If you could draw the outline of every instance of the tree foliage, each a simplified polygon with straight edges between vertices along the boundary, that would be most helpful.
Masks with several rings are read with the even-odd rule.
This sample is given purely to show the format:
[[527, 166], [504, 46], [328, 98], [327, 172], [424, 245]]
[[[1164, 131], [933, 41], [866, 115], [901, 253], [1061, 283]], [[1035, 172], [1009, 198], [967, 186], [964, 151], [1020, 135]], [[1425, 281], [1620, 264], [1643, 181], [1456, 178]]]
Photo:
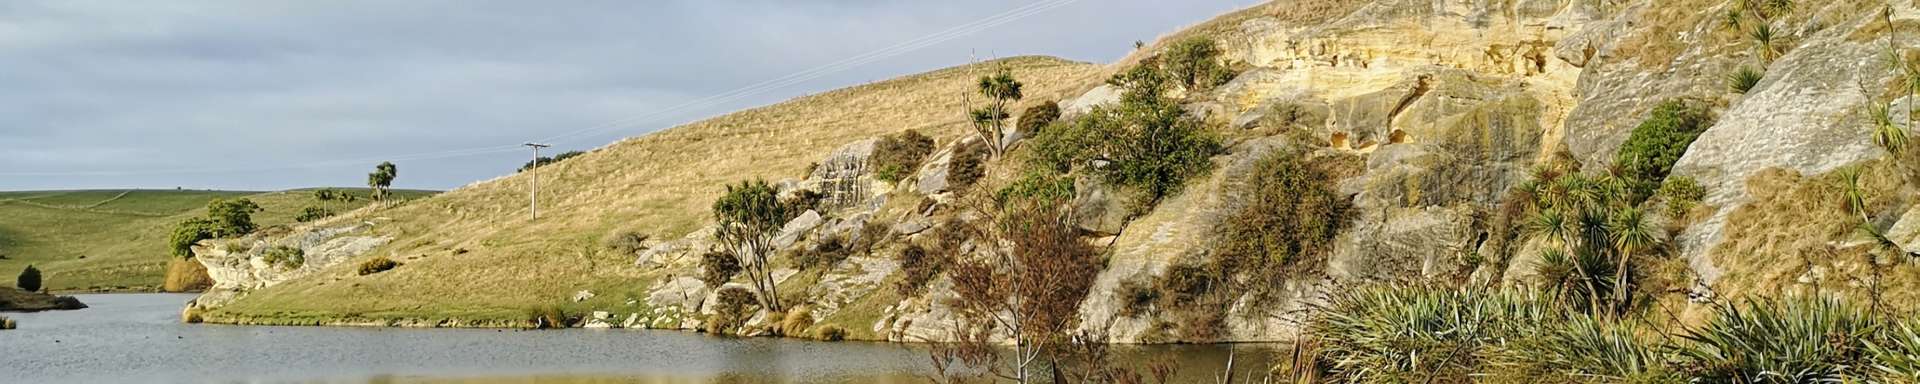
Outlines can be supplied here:
[[1010, 70], [1002, 67], [993, 74], [980, 77], [976, 84], [977, 93], [986, 98], [985, 106], [969, 110], [969, 119], [974, 133], [987, 147], [989, 158], [997, 158], [1006, 150], [1008, 144], [1005, 140], [1007, 120], [1011, 117], [1010, 105], [1023, 98], [1023, 84], [1014, 78]]
[[42, 276], [41, 271], [32, 265], [27, 265], [18, 276], [16, 282], [16, 286], [23, 291], [32, 292], [38, 292], [42, 287]]
[[984, 367], [1018, 382], [1026, 382], [1033, 377], [1037, 360], [1055, 350], [1057, 343], [1068, 338], [1080, 322], [1079, 310], [1103, 264], [1095, 249], [1079, 238], [1070, 211], [1053, 201], [1017, 201], [1006, 205], [976, 197], [971, 203], [978, 219], [964, 224], [964, 229], [983, 244], [1004, 244], [980, 247], [972, 253], [957, 257], [951, 276], [958, 299], [955, 303], [963, 323], [961, 333], [972, 337], [969, 342], [984, 343], [994, 337], [1014, 342], [1014, 354], [1006, 366]]
[[1658, 105], [1650, 117], [1635, 128], [1616, 154], [1614, 164], [1620, 171], [1622, 180], [1628, 184], [1629, 202], [1637, 204], [1646, 200], [1659, 188], [1662, 182], [1693, 141], [1712, 124], [1704, 109], [1676, 100], [1669, 100]]
[[1221, 61], [1222, 50], [1216, 41], [1209, 37], [1197, 36], [1175, 42], [1164, 55], [1165, 70], [1175, 82], [1188, 92], [1195, 92], [1208, 89], [1231, 80], [1233, 74]]
[[389, 195], [389, 189], [392, 183], [397, 177], [397, 166], [390, 162], [382, 162], [376, 166], [375, 171], [368, 174], [367, 184], [372, 191], [372, 197], [376, 200], [385, 200]]
[[527, 162], [522, 165], [516, 172], [522, 172], [537, 167], [560, 162], [584, 154], [584, 151], [567, 151], [551, 157], [543, 156]]
[[1143, 212], [1166, 197], [1179, 192], [1189, 179], [1206, 174], [1213, 166], [1209, 159], [1223, 150], [1221, 144], [1201, 119], [1186, 114], [1177, 101], [1164, 95], [1169, 79], [1156, 61], [1149, 61], [1109, 80], [1110, 84], [1123, 88], [1122, 100], [1116, 105], [1098, 107], [1065, 126], [1049, 129], [1036, 138], [1034, 158], [1038, 166], [1062, 171], [1085, 170], [1100, 177], [1109, 183], [1135, 188], [1145, 193], [1135, 207]]
[[712, 210], [718, 223], [715, 235], [724, 250], [724, 254], [732, 257], [752, 281], [752, 285], [763, 307], [777, 312], [783, 310], [777, 290], [777, 284], [772, 275], [773, 269], [768, 260], [775, 251], [773, 241], [784, 224], [794, 216], [794, 210], [779, 199], [777, 191], [762, 179], [728, 187], [726, 193], [714, 203]]
[[252, 233], [256, 228], [251, 215], [262, 211], [261, 207], [248, 199], [240, 199], [230, 200], [217, 198], [209, 202], [207, 209], [207, 219], [212, 222], [213, 236], [218, 237], [233, 237]]
[[173, 256], [184, 258], [193, 258], [191, 247], [200, 241], [215, 238], [215, 231], [213, 222], [205, 218], [197, 217], [184, 220], [175, 226], [169, 238], [169, 248]]

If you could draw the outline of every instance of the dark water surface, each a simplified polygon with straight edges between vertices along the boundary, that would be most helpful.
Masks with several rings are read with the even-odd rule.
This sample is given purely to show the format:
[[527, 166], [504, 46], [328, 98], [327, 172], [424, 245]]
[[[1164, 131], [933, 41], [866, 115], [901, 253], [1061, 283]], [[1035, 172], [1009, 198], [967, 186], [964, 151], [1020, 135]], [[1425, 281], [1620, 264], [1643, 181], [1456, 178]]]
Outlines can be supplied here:
[[[0, 332], [0, 383], [272, 383], [287, 382], [356, 383], [926, 383], [928, 354], [917, 346], [885, 343], [827, 342], [766, 338], [723, 338], [688, 332], [637, 330], [568, 330], [546, 331], [201, 325], [178, 323], [178, 312], [193, 294], [109, 294], [78, 296], [90, 309], [5, 315], [20, 322], [18, 330]], [[1181, 382], [1211, 382], [1204, 377], [1223, 370], [1229, 348], [1235, 348], [1242, 363], [1261, 360], [1272, 351], [1267, 346], [1175, 346], [1128, 348], [1124, 353], [1132, 362], [1170, 359], [1180, 365]]]

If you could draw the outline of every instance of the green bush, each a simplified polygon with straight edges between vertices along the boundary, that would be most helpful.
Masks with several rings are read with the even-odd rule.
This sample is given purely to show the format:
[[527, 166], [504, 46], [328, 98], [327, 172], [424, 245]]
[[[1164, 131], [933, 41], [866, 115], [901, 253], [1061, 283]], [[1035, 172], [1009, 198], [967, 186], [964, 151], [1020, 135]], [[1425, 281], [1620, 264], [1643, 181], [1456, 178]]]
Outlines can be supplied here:
[[1728, 88], [1734, 92], [1744, 94], [1751, 90], [1759, 82], [1763, 79], [1764, 74], [1760, 71], [1747, 66], [1742, 66], [1735, 71], [1728, 74], [1726, 78]]
[[334, 215], [334, 212], [321, 207], [313, 206], [309, 206], [304, 208], [302, 212], [294, 218], [296, 222], [302, 223], [315, 221], [329, 217]]
[[1779, 301], [1746, 300], [1743, 304], [1720, 305], [1706, 324], [1688, 329], [1681, 337], [1689, 342], [1680, 347], [1680, 366], [1698, 382], [1777, 382], [1788, 383], [1843, 382], [1867, 377], [1874, 372], [1867, 342], [1874, 339], [1882, 325], [1866, 312], [1838, 300], [1791, 298]]
[[1494, 370], [1512, 382], [1584, 383], [1597, 381], [1627, 383], [1681, 383], [1686, 381], [1666, 366], [1670, 360], [1666, 350], [1661, 344], [1649, 341], [1643, 336], [1652, 331], [1637, 326], [1638, 322], [1601, 320], [1587, 315], [1573, 315], [1569, 318], [1534, 324], [1536, 329], [1524, 333], [1493, 354]]
[[207, 218], [212, 224], [212, 229], [214, 237], [234, 237], [251, 233], [256, 229], [256, 225], [252, 222], [251, 214], [261, 212], [262, 208], [248, 199], [225, 200], [219, 197], [209, 202], [207, 206]]
[[1180, 191], [1189, 179], [1204, 175], [1212, 169], [1211, 157], [1223, 150], [1218, 138], [1212, 134], [1203, 120], [1185, 113], [1177, 101], [1164, 96], [1167, 78], [1158, 72], [1156, 64], [1151, 61], [1113, 78], [1108, 82], [1123, 89], [1121, 100], [1117, 105], [1097, 107], [1056, 134], [1044, 133], [1037, 140], [1058, 142], [1040, 144], [1041, 158], [1055, 169], [1080, 167], [1100, 161], [1106, 165], [1087, 170], [1111, 184], [1126, 186], [1145, 192], [1135, 206], [1137, 213], [1149, 210], [1164, 198]]
[[[1281, 151], [1269, 155], [1256, 162], [1239, 195], [1246, 197], [1229, 212], [1215, 241], [1217, 249], [1212, 254], [1216, 269], [1228, 279], [1245, 275], [1247, 281], [1275, 283], [1287, 281], [1287, 277], [1316, 273], [1322, 267], [1336, 237], [1347, 223], [1353, 209], [1349, 200], [1333, 188], [1332, 182], [1339, 178], [1326, 166], [1289, 151]], [[1278, 288], [1269, 284], [1253, 284], [1246, 289], [1257, 294], [1272, 292]]]
[[1075, 193], [1074, 180], [1070, 177], [1049, 172], [1045, 170], [1030, 170], [1021, 178], [995, 192], [995, 200], [1005, 203], [1017, 199], [1028, 199], [1044, 201], [1064, 201], [1073, 200]]
[[1458, 383], [1472, 382], [1476, 374], [1484, 371], [1483, 361], [1509, 340], [1530, 335], [1532, 328], [1559, 314], [1538, 300], [1493, 292], [1471, 289], [1460, 290], [1430, 287], [1394, 287], [1370, 286], [1334, 292], [1309, 324], [1307, 331], [1321, 349], [1321, 359], [1333, 382], [1366, 383], [1432, 382]]
[[876, 179], [888, 182], [896, 182], [913, 173], [925, 157], [934, 150], [934, 139], [913, 130], [908, 130], [898, 134], [885, 136], [876, 145], [867, 165], [873, 170]]
[[847, 330], [837, 325], [826, 325], [818, 328], [816, 337], [821, 340], [830, 341], [840, 341], [845, 340], [848, 334]]
[[191, 247], [200, 241], [215, 238], [215, 225], [211, 220], [196, 217], [187, 219], [177, 224], [174, 228], [169, 238], [169, 248], [173, 256], [183, 258], [193, 258]]
[[1665, 202], [1668, 216], [1673, 219], [1682, 218], [1704, 199], [1706, 191], [1697, 182], [1693, 177], [1676, 176], [1667, 178], [1657, 193]]
[[524, 163], [522, 167], [518, 168], [516, 172], [523, 172], [539, 166], [545, 166], [585, 154], [583, 151], [572, 151], [564, 152], [555, 156], [549, 157], [539, 157], [526, 163]]
[[989, 155], [988, 151], [985, 145], [977, 143], [960, 145], [951, 156], [949, 166], [947, 179], [951, 191], [964, 191], [980, 180], [985, 176], [986, 168], [984, 163]]
[[1619, 170], [1619, 176], [1627, 185], [1629, 203], [1635, 205], [1646, 200], [1661, 184], [1671, 170], [1693, 141], [1712, 124], [1704, 109], [1678, 100], [1662, 102], [1655, 108], [1650, 117], [1635, 128], [1616, 154], [1614, 164]]
[[1208, 37], [1191, 37], [1174, 43], [1164, 55], [1165, 69], [1173, 80], [1190, 92], [1208, 89], [1231, 80], [1233, 75], [1220, 59], [1223, 52], [1216, 41]]
[[706, 324], [708, 333], [718, 335], [726, 335], [737, 334], [753, 314], [753, 306], [757, 304], [752, 292], [746, 289], [737, 287], [728, 287], [718, 291], [713, 315], [709, 316]]
[[359, 276], [364, 276], [382, 272], [398, 267], [402, 264], [394, 261], [384, 256], [379, 256], [366, 261], [360, 264], [357, 271]]
[[1054, 123], [1062, 114], [1057, 102], [1049, 100], [1027, 108], [1020, 116], [1016, 124], [1016, 129], [1026, 137], [1032, 137], [1042, 132], [1048, 126]]
[[29, 292], [38, 292], [43, 287], [42, 272], [32, 265], [27, 265], [17, 277], [16, 286], [21, 290]]
[[304, 251], [299, 248], [291, 247], [282, 245], [270, 247], [263, 253], [262, 258], [267, 264], [288, 269], [298, 269], [304, 265]]

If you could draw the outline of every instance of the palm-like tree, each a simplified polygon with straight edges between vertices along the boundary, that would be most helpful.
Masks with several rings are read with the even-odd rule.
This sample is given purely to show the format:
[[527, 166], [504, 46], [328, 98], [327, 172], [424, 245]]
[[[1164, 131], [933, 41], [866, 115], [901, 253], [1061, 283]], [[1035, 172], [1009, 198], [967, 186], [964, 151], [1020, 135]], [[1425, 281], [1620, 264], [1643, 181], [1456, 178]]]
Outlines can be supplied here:
[[1618, 251], [1616, 273], [1614, 284], [1616, 299], [1623, 307], [1627, 300], [1626, 283], [1627, 265], [1631, 257], [1638, 252], [1649, 249], [1657, 245], [1658, 241], [1643, 212], [1636, 207], [1627, 207], [1615, 211], [1607, 225], [1614, 249]]

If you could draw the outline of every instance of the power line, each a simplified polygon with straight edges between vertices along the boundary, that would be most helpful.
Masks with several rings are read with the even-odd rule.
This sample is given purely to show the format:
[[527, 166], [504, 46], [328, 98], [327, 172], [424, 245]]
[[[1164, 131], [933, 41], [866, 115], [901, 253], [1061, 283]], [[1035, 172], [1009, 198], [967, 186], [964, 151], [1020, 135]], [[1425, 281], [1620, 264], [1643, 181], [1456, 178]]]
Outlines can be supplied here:
[[[1074, 3], [1080, 0], [1048, 0], [1030, 4], [891, 46], [810, 69], [642, 114], [549, 137], [538, 141], [549, 143], [586, 137], [595, 134], [624, 129], [690, 108], [704, 108], [731, 102], [829, 75], [874, 62], [912, 52]], [[190, 168], [130, 171], [20, 172], [0, 172], [0, 176], [119, 176], [130, 175], [234, 173], [339, 166], [376, 161], [421, 160], [461, 157], [518, 151], [525, 145], [514, 144], [378, 157], [334, 160], [276, 166], [213, 168]]]

